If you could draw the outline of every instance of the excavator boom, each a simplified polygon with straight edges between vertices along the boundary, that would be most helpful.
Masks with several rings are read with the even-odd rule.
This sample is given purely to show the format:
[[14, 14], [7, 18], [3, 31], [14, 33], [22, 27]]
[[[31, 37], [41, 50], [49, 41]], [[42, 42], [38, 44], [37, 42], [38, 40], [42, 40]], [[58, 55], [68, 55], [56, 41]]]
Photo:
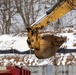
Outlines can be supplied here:
[[44, 17], [42, 21], [41, 19], [41, 22], [37, 24], [35, 24], [34, 26], [30, 26], [35, 29], [36, 28], [40, 29], [40, 30], [46, 27], [54, 22], [63, 16], [67, 13], [76, 8], [76, 0], [59, 0], [53, 7], [53, 8], [47, 11], [46, 14], [47, 16]]
[[49, 25], [50, 25], [57, 20], [63, 16], [67, 13], [76, 8], [76, 0], [60, 0], [53, 6], [54, 7], [45, 13], [47, 14], [43, 16], [40, 20], [41, 21], [38, 21], [33, 24], [28, 28], [27, 27], [28, 33], [28, 37], [27, 41], [28, 45], [31, 49], [34, 49], [35, 54], [39, 59], [43, 59], [48, 58], [52, 56], [54, 56], [58, 49], [66, 40], [66, 38], [64, 37], [60, 37], [52, 35], [43, 35], [43, 37], [40, 33], [40, 29], [41, 30]]

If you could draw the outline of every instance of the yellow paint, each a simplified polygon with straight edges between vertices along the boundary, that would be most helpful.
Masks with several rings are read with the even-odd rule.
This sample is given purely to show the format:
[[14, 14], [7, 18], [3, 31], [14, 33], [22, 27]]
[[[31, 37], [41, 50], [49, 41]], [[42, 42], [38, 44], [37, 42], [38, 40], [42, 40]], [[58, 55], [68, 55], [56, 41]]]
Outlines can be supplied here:
[[[38, 50], [43, 50], [39, 48], [43, 48], [44, 46], [41, 47], [40, 43], [41, 45], [41, 43], [45, 44], [45, 41], [44, 43], [45, 40], [42, 40], [42, 36], [38, 33], [39, 31], [40, 30], [48, 26], [49, 25], [50, 25], [57, 20], [63, 16], [67, 13], [69, 12], [74, 8], [76, 8], [76, 0], [65, 0], [67, 1], [63, 0], [63, 2], [59, 5], [48, 15], [38, 24], [34, 26], [30, 26], [31, 30], [28, 31], [28, 40], [30, 41], [31, 45], [28, 44], [30, 48], [33, 48], [35, 50], [36, 54], [37, 54], [36, 48]], [[71, 1], [75, 6], [72, 6], [69, 2]], [[38, 55], [40, 55], [40, 51], [39, 53]], [[33, 34], [31, 33], [34, 32]], [[34, 41], [31, 41], [32, 40]], [[49, 42], [48, 41], [48, 43], [49, 43]], [[42, 52], [44, 51], [41, 51]], [[45, 54], [45, 53], [44, 52], [44, 54]], [[48, 55], [48, 54], [47, 53], [47, 55]], [[44, 55], [43, 54], [43, 56], [44, 56]], [[50, 54], [50, 56], [51, 56], [51, 55]]]

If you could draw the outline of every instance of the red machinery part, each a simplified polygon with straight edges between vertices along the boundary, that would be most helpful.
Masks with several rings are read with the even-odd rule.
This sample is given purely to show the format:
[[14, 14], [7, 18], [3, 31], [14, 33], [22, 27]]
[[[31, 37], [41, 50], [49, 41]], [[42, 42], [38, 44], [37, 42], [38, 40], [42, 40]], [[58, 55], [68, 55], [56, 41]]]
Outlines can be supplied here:
[[6, 70], [1, 70], [0, 68], [0, 75], [31, 75], [31, 71], [26, 68], [22, 67], [14, 66], [8, 66], [7, 65]]

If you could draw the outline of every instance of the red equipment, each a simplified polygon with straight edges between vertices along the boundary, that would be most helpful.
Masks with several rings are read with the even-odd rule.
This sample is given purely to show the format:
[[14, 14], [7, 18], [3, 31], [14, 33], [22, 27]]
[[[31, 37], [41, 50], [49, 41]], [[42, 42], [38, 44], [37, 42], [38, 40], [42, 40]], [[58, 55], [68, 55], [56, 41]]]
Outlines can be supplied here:
[[[23, 67], [13, 66], [7, 66], [6, 68], [4, 67], [0, 67], [0, 75], [31, 75], [31, 71]], [[2, 68], [2, 69], [1, 70], [1, 68]]]

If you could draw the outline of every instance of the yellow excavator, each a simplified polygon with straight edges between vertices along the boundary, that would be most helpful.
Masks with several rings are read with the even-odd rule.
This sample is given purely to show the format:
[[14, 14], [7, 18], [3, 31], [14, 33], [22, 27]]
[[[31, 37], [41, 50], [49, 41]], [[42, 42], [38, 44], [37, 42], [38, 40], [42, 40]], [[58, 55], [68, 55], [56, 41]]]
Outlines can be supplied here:
[[59, 48], [66, 40], [66, 38], [65, 37], [61, 37], [54, 35], [42, 35], [40, 32], [41, 30], [49, 25], [50, 25], [57, 20], [63, 16], [67, 13], [76, 8], [76, 0], [58, 0], [58, 2], [54, 5], [52, 9], [48, 10], [44, 16], [39, 20], [34, 23], [29, 27], [27, 29], [28, 35], [27, 33], [28, 39], [27, 38], [28, 47], [29, 45], [30, 49], [33, 49], [35, 54], [37, 58], [41, 59], [45, 59], [55, 55], [55, 54]]

